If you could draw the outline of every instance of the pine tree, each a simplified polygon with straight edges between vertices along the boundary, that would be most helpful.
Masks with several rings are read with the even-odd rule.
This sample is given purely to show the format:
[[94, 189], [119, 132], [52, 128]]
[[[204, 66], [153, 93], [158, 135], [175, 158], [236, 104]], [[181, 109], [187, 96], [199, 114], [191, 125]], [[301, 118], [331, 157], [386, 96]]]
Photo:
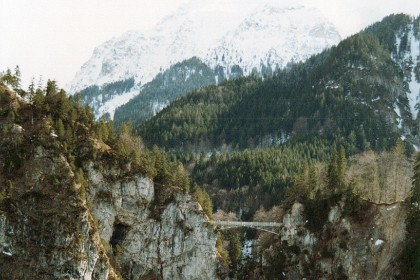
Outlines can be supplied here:
[[15, 78], [15, 83], [14, 87], [15, 89], [20, 88], [21, 80], [21, 73], [20, 69], [18, 65], [16, 65], [15, 70], [14, 76]]
[[47, 83], [46, 92], [46, 96], [52, 95], [56, 93], [58, 88], [57, 86], [57, 82], [54, 80], [48, 80]]
[[65, 138], [66, 133], [65, 130], [64, 125], [60, 117], [56, 122], [56, 126], [57, 134], [60, 140], [64, 140]]
[[420, 153], [417, 153], [416, 160], [414, 168], [413, 183], [413, 187], [411, 199], [412, 203], [417, 203], [417, 205], [420, 205]]
[[241, 247], [242, 247], [239, 234], [237, 233], [232, 233], [229, 237], [229, 251], [228, 249], [229, 256], [231, 263], [232, 268], [235, 270], [237, 269], [240, 262], [242, 256], [242, 252]]
[[329, 163], [327, 172], [328, 186], [329, 190], [334, 193], [337, 187], [339, 182], [338, 175], [337, 157], [337, 153], [336, 150], [334, 150]]
[[344, 147], [340, 145], [338, 152], [335, 150], [332, 155], [328, 167], [328, 172], [327, 176], [329, 189], [334, 193], [338, 190], [342, 191], [345, 186], [345, 178], [347, 166]]
[[[32, 78], [30, 85], [28, 87], [28, 100], [31, 105], [33, 104], [35, 93], [35, 89], [34, 78]], [[31, 122], [33, 125], [33, 109], [32, 112], [32, 117]]]
[[206, 191], [201, 188], [195, 183], [193, 186], [193, 192], [192, 194], [195, 200], [202, 206], [203, 210], [210, 219], [213, 219], [213, 206], [210, 197]]
[[337, 157], [337, 162], [338, 182], [338, 186], [342, 191], [345, 186], [345, 178], [346, 174], [347, 164], [344, 146], [340, 145]]
[[20, 71], [18, 66], [16, 66], [14, 75], [12, 72], [9, 67], [4, 73], [3, 72], [0, 76], [0, 82], [3, 83], [7, 84], [14, 89], [18, 89], [20, 85]]

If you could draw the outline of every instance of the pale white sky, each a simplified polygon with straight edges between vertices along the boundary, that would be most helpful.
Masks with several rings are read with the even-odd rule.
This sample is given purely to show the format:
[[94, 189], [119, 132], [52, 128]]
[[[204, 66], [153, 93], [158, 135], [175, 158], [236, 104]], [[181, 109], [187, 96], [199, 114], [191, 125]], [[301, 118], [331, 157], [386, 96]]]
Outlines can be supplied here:
[[[23, 74], [23, 82], [26, 86], [33, 76], [37, 80], [39, 76], [43, 76], [44, 81], [49, 78], [57, 80], [62, 87], [71, 80], [82, 64], [89, 59], [94, 48], [105, 41], [129, 30], [143, 30], [150, 29], [165, 16], [176, 9], [179, 5], [190, 0], [37, 0], [0, 0], [0, 72], [7, 67], [14, 68], [15, 65], [19, 65]], [[420, 15], [420, 1], [415, 0], [299, 0], [309, 6], [316, 6], [336, 25], [343, 37], [357, 32], [368, 25], [392, 13], [404, 12], [413, 15]]]

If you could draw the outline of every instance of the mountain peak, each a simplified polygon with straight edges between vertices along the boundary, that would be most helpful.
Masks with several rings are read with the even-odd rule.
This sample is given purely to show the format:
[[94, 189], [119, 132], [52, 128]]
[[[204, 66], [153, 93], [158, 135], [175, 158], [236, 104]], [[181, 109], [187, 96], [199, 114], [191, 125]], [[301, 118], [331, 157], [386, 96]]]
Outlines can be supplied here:
[[67, 87], [69, 92], [73, 93], [92, 85], [101, 85], [134, 77], [136, 85], [143, 85], [151, 81], [155, 76], [176, 63], [195, 56], [212, 68], [222, 66], [228, 79], [233, 66], [238, 65], [246, 76], [253, 71], [261, 72], [262, 68], [268, 67], [273, 70], [283, 67], [289, 62], [303, 60], [340, 41], [340, 36], [334, 27], [317, 9], [304, 6], [294, 1], [281, 2], [269, 1], [258, 2], [233, 0], [228, 4], [220, 0], [210, 2], [201, 0], [188, 2], [166, 17], [151, 30], [147, 32], [130, 31], [117, 38], [113, 38], [95, 49], [90, 60], [86, 62]]

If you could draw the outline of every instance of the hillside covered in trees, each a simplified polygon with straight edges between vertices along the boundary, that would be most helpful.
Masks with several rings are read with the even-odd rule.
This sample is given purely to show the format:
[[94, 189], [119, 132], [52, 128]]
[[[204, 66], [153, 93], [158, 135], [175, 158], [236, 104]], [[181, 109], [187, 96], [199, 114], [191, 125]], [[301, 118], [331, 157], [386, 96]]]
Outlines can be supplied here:
[[162, 73], [160, 73], [150, 82], [141, 87], [141, 93], [132, 99], [127, 103], [117, 108], [114, 117], [114, 121], [117, 125], [123, 122], [131, 121], [136, 127], [152, 117], [158, 112], [168, 105], [177, 98], [193, 90], [210, 85], [215, 84], [216, 80], [220, 82], [225, 79], [222, 70], [219, 74], [217, 70], [213, 71], [205, 64], [195, 57], [173, 65]]
[[[207, 151], [227, 145], [234, 149], [250, 148], [277, 144], [296, 136], [312, 137], [318, 135], [325, 139], [344, 138], [350, 142], [354, 151], [362, 151], [368, 149], [380, 150], [389, 149], [402, 134], [409, 143], [417, 143], [418, 124], [413, 119], [408, 98], [409, 91], [407, 81], [402, 68], [391, 56], [390, 43], [384, 37], [394, 38], [407, 22], [418, 27], [418, 20], [402, 15], [396, 15], [387, 18], [362, 32], [344, 40], [339, 45], [312, 57], [304, 63], [294, 64], [280, 71], [273, 77], [263, 81], [259, 78], [250, 77], [225, 82], [218, 86], [212, 86], [195, 91], [171, 104], [155, 117], [136, 129], [147, 143], [157, 144], [162, 147], [180, 149], [191, 151]], [[374, 33], [370, 30], [382, 30]]]
[[142, 136], [147, 146], [155, 143], [183, 162], [191, 172], [193, 180], [206, 187], [211, 194], [215, 207], [228, 211], [246, 211], [248, 218], [261, 206], [270, 207], [283, 201], [285, 188], [289, 186], [298, 172], [308, 165], [325, 162], [339, 146], [343, 146], [346, 157], [370, 150], [379, 152], [391, 150], [401, 139], [405, 155], [411, 155], [418, 144], [418, 121], [413, 113], [409, 99], [411, 95], [408, 78], [417, 66], [406, 61], [410, 46], [402, 43], [396, 48], [396, 39], [410, 36], [418, 36], [419, 19], [400, 14], [390, 16], [361, 32], [342, 41], [339, 45], [312, 57], [303, 63], [293, 64], [278, 71], [272, 78], [244, 77], [196, 90], [176, 100], [150, 120], [135, 128], [135, 132]]
[[[303, 63], [293, 64], [278, 71], [272, 78], [246, 77], [199, 89], [176, 100], [150, 120], [134, 129], [142, 137], [147, 145], [156, 144], [167, 149], [171, 156], [182, 161], [191, 173], [193, 181], [204, 186], [212, 198], [215, 211], [232, 212], [245, 220], [249, 220], [276, 205], [283, 205], [285, 212], [295, 200], [301, 202], [305, 208], [311, 230], [320, 230], [326, 222], [328, 212], [341, 201], [345, 201], [342, 211], [359, 221], [370, 205], [409, 201], [411, 193], [412, 156], [419, 143], [418, 133], [419, 125], [412, 101], [416, 94], [410, 84], [420, 81], [415, 69], [419, 69], [418, 58], [409, 56], [413, 38], [419, 39], [419, 19], [400, 14], [391, 16], [344, 40], [340, 44], [312, 57]], [[273, 265], [279, 260], [288, 260], [285, 247], [280, 244], [277, 251], [268, 250], [271, 260], [266, 272], [273, 276], [291, 263], [280, 263], [277, 271]], [[418, 276], [418, 264], [414, 270], [401, 264], [405, 275], [412, 273]], [[416, 257], [407, 257], [407, 262], [416, 261]], [[410, 229], [410, 241], [416, 232]], [[410, 220], [418, 216], [409, 214]]]

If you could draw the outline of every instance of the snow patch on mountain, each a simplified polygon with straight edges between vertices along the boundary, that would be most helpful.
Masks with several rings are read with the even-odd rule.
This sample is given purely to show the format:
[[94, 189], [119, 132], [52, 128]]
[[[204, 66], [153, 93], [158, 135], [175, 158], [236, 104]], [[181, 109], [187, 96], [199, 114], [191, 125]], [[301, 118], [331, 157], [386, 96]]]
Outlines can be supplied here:
[[[134, 77], [136, 84], [142, 86], [149, 82], [157, 75], [176, 63], [196, 56], [212, 68], [221, 65], [227, 78], [236, 77], [231, 68], [237, 64], [246, 76], [254, 71], [261, 73], [265, 70], [272, 71], [285, 66], [288, 62], [303, 60], [340, 41], [340, 36], [334, 27], [317, 9], [304, 6], [293, 1], [267, 1], [233, 0], [227, 1], [217, 0], [211, 1], [195, 0], [181, 6], [177, 11], [165, 18], [151, 30], [146, 32], [130, 31], [117, 38], [113, 38], [95, 49], [92, 56], [76, 74], [74, 78], [66, 87], [71, 94], [93, 85], [100, 85]], [[131, 91], [105, 103], [99, 111], [110, 112], [115, 110], [114, 105], [122, 105], [139, 92]]]
[[123, 93], [125, 94], [116, 95], [111, 99], [102, 104], [99, 108], [98, 106], [98, 111], [96, 115], [94, 116], [99, 117], [108, 113], [110, 118], [113, 119], [116, 108], [126, 103], [131, 99], [135, 97], [139, 92], [139, 88], [135, 86], [130, 91]]
[[204, 57], [208, 49], [217, 44], [217, 40], [228, 30], [236, 26], [244, 15], [239, 11], [228, 10], [220, 11], [214, 9], [206, 10], [204, 5], [199, 5], [201, 1], [193, 1], [180, 7], [172, 14], [166, 17], [151, 30], [147, 31], [130, 31], [119, 37], [109, 40], [95, 49], [92, 56], [76, 74], [74, 79], [66, 86], [70, 93], [74, 93], [91, 85], [99, 85], [129, 78], [134, 76], [137, 83], [145, 84], [150, 81], [159, 73], [167, 69], [174, 64], [195, 56]]
[[416, 117], [419, 109], [415, 106], [419, 103], [420, 93], [420, 81], [416, 79], [416, 72], [415, 68], [416, 64], [420, 61], [420, 41], [414, 36], [414, 32], [412, 29], [410, 32], [410, 38], [411, 56], [413, 63], [411, 73], [411, 79], [409, 83], [410, 95], [409, 93], [408, 98], [410, 103], [410, 107], [413, 117]]
[[278, 6], [271, 3], [266, 5], [248, 17], [235, 29], [227, 33], [220, 41], [219, 45], [208, 53], [206, 57], [205, 62], [213, 68], [220, 64], [228, 71], [235, 65], [240, 65], [246, 76], [255, 71], [261, 74], [263, 66], [267, 66], [274, 70], [283, 67], [290, 61], [301, 61], [316, 53], [320, 52], [328, 46], [334, 45], [339, 42], [340, 36], [332, 24], [325, 20], [325, 19], [316, 8], [308, 8], [302, 5], [297, 4], [290, 6]]
[[[419, 112], [420, 94], [420, 80], [416, 76], [417, 67], [420, 67], [420, 33], [415, 33], [413, 23], [408, 28], [407, 34], [400, 32], [396, 37], [396, 44], [397, 54], [392, 55], [393, 59], [404, 69], [408, 69], [410, 73], [405, 73], [405, 79], [408, 83], [409, 89], [407, 96], [411, 113], [414, 119], [416, 119]], [[407, 35], [407, 40], [408, 46], [406, 50], [400, 50], [403, 36]]]

